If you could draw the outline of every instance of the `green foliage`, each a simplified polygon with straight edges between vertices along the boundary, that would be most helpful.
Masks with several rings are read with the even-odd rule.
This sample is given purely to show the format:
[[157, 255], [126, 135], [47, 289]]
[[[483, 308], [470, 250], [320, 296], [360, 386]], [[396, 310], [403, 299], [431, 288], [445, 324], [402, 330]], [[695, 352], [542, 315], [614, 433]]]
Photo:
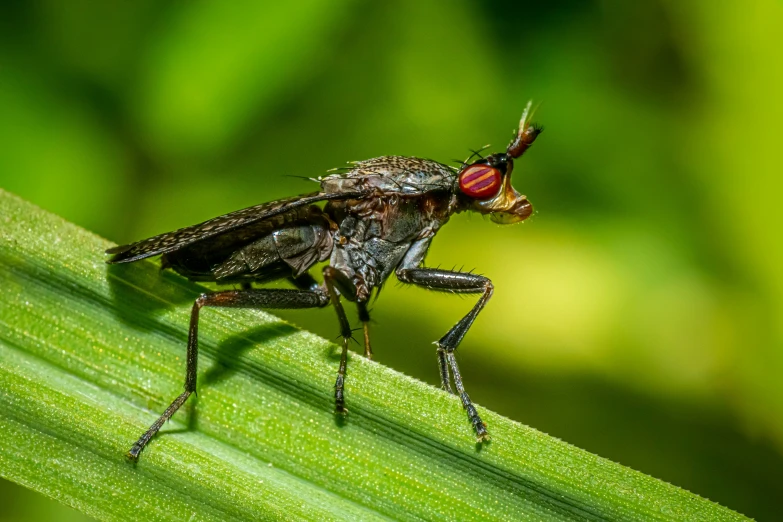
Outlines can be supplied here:
[[[315, 0], [296, 2], [111, 2], [43, 0], [0, 4], [0, 187], [115, 242], [131, 241], [250, 205], [314, 189], [300, 177], [317, 176], [343, 162], [386, 154], [420, 155], [447, 162], [487, 143], [502, 148], [527, 99], [543, 100], [537, 117], [547, 130], [514, 169], [514, 187], [529, 196], [537, 214], [522, 227], [495, 227], [474, 216], [457, 215], [437, 236], [427, 263], [476, 269], [494, 280], [496, 293], [459, 349], [470, 397], [504, 415], [762, 520], [778, 518], [783, 481], [783, 246], [779, 229], [780, 160], [779, 123], [783, 118], [783, 78], [777, 65], [783, 42], [783, 1], [763, 0], [754, 4], [664, 0], [548, 3], [498, 0], [364, 2]], [[372, 311], [376, 361], [432, 384], [438, 381], [432, 345], [472, 303], [390, 283]], [[159, 391], [158, 373], [143, 374], [144, 394], [133, 392], [136, 403], [155, 411], [180, 389], [181, 368], [167, 360], [172, 388]], [[280, 316], [328, 338], [336, 334], [332, 312], [281, 311]], [[174, 307], [154, 306], [150, 317], [179, 313], [170, 325], [180, 333], [188, 305], [185, 298]], [[0, 480], [0, 505], [25, 502]], [[151, 268], [148, 282], [139, 285], [157, 296], [165, 287]], [[318, 388], [332, 379], [325, 367]], [[241, 339], [227, 345], [245, 351]]]
[[680, 489], [591, 454], [483, 409], [494, 440], [478, 448], [457, 398], [352, 353], [346, 391], [350, 414], [344, 419], [332, 415], [332, 383], [336, 367], [336, 346], [262, 312], [208, 310], [201, 321], [202, 359], [198, 400], [176, 416], [134, 465], [123, 456], [133, 441], [182, 388], [188, 304], [201, 289], [146, 262], [122, 266], [106, 266], [101, 252], [111, 244], [4, 192], [0, 192], [0, 431], [0, 474], [102, 519], [154, 520], [371, 519], [486, 520], [659, 519], [742, 520], [742, 516]]

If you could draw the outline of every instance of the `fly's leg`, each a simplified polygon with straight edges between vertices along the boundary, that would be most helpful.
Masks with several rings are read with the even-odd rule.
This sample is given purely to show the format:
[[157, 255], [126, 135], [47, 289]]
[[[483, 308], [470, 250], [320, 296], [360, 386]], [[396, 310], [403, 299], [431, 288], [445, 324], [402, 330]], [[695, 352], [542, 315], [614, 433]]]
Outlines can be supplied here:
[[439, 344], [437, 351], [438, 360], [440, 373], [441, 385], [442, 389], [446, 391], [451, 394], [454, 394], [454, 391], [451, 385], [451, 382], [449, 369], [448, 360], [446, 356], [446, 352]]
[[240, 290], [226, 291], [204, 294], [197, 298], [192, 308], [187, 347], [187, 365], [185, 383], [185, 391], [175, 399], [164, 412], [139, 439], [132, 447], [126, 456], [135, 462], [144, 448], [161, 428], [176, 412], [196, 390], [198, 351], [198, 329], [199, 313], [202, 307], [252, 308], [257, 309], [265, 308], [278, 309], [309, 308], [322, 307], [329, 304], [329, 297], [322, 292], [295, 290], [269, 289], [260, 289], [256, 290]]
[[[347, 360], [347, 347], [346, 334], [349, 340], [351, 335], [345, 328], [350, 328], [343, 308], [339, 300], [339, 296], [336, 296], [335, 307], [340, 323], [344, 344], [340, 367], [338, 374], [338, 380], [335, 386], [336, 404], [336, 410], [340, 413], [344, 412], [344, 383]], [[351, 301], [356, 301], [356, 289], [354, 284], [339, 270], [327, 266], [329, 274], [327, 278], [327, 270], [324, 271], [324, 282], [336, 288], [341, 294]], [[359, 317], [363, 324], [364, 329], [365, 357], [372, 359], [372, 352], [369, 337], [369, 330], [368, 325], [370, 318], [365, 301], [358, 301], [357, 305], [359, 313]], [[319, 288], [317, 281], [307, 272], [297, 277], [291, 278], [291, 282], [298, 288], [302, 289], [315, 290]]]
[[363, 325], [364, 341], [364, 353], [365, 357], [371, 360], [373, 356], [370, 340], [369, 331], [369, 327], [370, 317], [366, 302], [358, 302], [357, 305], [359, 314], [359, 318]]
[[309, 272], [305, 272], [300, 275], [295, 277], [288, 277], [289, 281], [297, 288], [301, 290], [318, 291], [320, 290], [319, 284]]
[[324, 282], [332, 304], [336, 310], [340, 326], [343, 343], [338, 373], [335, 385], [335, 405], [337, 413], [345, 413], [344, 386], [347, 364], [347, 356], [348, 344], [352, 336], [352, 332], [345, 312], [340, 301], [341, 295], [350, 301], [357, 301], [357, 290], [353, 282], [345, 274], [330, 266], [323, 269]]
[[432, 290], [456, 293], [465, 293], [482, 294], [474, 307], [437, 342], [440, 374], [443, 388], [452, 393], [449, 371], [452, 375], [455, 387], [480, 442], [488, 440], [489, 436], [485, 425], [481, 420], [476, 409], [465, 390], [454, 352], [480, 312], [492, 295], [494, 289], [490, 280], [483, 276], [473, 274], [426, 268], [409, 268], [397, 270], [397, 277], [402, 282], [416, 285]]
[[[370, 317], [366, 301], [359, 301], [357, 304], [359, 319], [363, 323], [364, 339], [364, 354], [368, 359], [372, 359], [372, 352], [369, 334], [369, 327]], [[298, 288], [304, 290], [316, 290], [320, 287], [318, 283], [309, 273], [305, 273], [295, 278], [290, 278], [290, 281]], [[349, 285], [348, 291], [355, 293], [355, 289], [351, 286], [346, 278], [345, 280]], [[346, 297], [350, 298], [352, 296], [348, 295]]]

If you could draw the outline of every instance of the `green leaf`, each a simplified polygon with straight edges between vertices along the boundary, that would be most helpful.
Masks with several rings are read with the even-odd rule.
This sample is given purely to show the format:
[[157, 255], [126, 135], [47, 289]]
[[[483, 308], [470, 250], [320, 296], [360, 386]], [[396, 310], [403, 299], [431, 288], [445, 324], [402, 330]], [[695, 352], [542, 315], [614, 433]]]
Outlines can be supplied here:
[[189, 304], [202, 289], [147, 262], [116, 266], [105, 265], [103, 251], [111, 244], [0, 190], [0, 474], [101, 519], [156, 520], [300, 519], [557, 520], [588, 519], [745, 520], [742, 516], [685, 491], [596, 456], [481, 408], [494, 440], [479, 448], [457, 398], [353, 354], [350, 359], [346, 392], [349, 415], [344, 420], [333, 415], [333, 388], [338, 355], [335, 345], [260, 311], [206, 309], [202, 315], [199, 397], [178, 413], [133, 465], [123, 456], [134, 441], [182, 389]]

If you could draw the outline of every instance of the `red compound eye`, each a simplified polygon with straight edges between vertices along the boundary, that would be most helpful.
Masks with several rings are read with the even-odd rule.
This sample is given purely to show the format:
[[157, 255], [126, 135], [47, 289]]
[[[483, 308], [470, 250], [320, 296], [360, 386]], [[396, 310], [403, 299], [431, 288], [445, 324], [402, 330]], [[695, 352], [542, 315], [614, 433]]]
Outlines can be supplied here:
[[501, 174], [498, 169], [484, 164], [475, 164], [465, 168], [459, 175], [459, 186], [461, 191], [469, 197], [477, 199], [486, 199], [496, 195], [500, 189], [501, 183]]

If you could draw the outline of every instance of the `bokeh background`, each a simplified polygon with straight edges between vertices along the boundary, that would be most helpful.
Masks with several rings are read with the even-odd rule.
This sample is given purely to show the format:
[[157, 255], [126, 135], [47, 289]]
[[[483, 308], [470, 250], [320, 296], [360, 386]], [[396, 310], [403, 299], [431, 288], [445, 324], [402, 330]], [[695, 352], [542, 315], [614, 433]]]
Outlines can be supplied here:
[[[295, 176], [316, 176], [343, 162], [388, 154], [421, 156], [448, 162], [487, 142], [502, 150], [528, 98], [543, 101], [536, 117], [547, 129], [514, 170], [514, 185], [533, 202], [537, 213], [523, 225], [502, 227], [476, 216], [458, 215], [439, 235], [427, 261], [432, 265], [472, 267], [494, 279], [496, 294], [458, 351], [469, 392], [480, 404], [608, 458], [673, 483], [759, 519], [779, 519], [783, 485], [783, 254], [781, 203], [783, 92], [783, 2], [638, 1], [402, 0], [388, 2], [313, 0], [278, 2], [43, 1], [0, 4], [0, 186], [113, 241], [128, 242], [268, 200], [314, 190], [314, 185]], [[472, 306], [472, 301], [389, 284], [373, 309], [376, 360], [435, 385], [438, 380], [433, 342]], [[0, 520], [78, 520], [82, 516], [9, 482], [0, 483]], [[284, 313], [283, 317], [332, 339], [338, 332], [332, 311]]]

